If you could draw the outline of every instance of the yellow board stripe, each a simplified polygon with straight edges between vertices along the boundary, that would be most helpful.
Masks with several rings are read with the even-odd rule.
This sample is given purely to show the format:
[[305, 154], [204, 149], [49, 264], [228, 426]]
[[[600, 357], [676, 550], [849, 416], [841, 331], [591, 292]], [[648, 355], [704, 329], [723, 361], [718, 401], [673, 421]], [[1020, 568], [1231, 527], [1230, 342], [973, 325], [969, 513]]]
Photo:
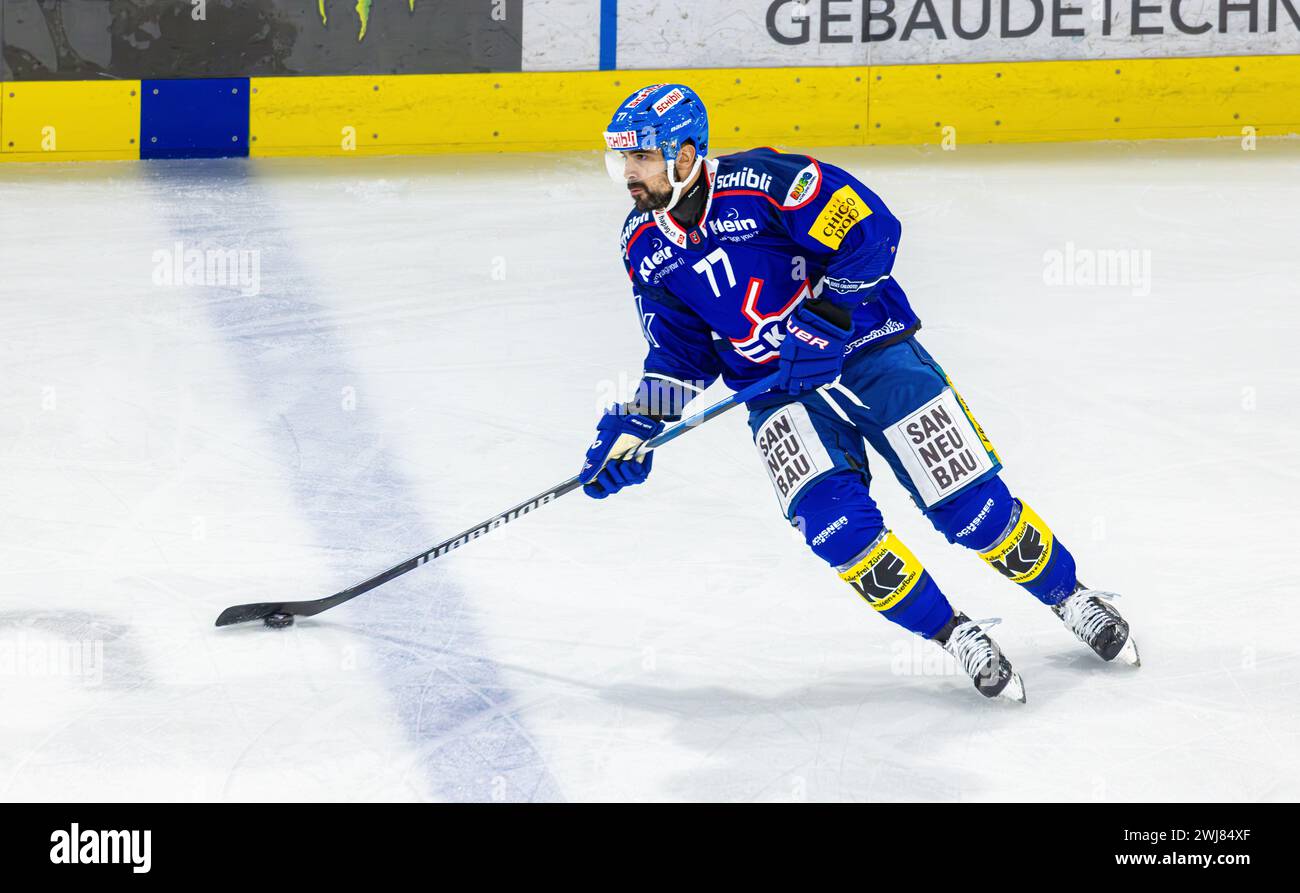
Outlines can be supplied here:
[[[640, 85], [677, 79], [689, 83], [711, 100], [709, 104], [713, 142], [720, 145], [756, 145], [776, 141], [825, 145], [843, 141], [845, 131], [866, 129], [867, 92], [864, 68], [789, 68], [773, 69], [666, 71], [552, 72], [335, 77], [253, 78], [250, 114], [250, 154], [263, 156], [314, 154], [331, 155], [464, 152], [602, 150], [601, 135], [615, 106]], [[833, 115], [819, 114], [807, 104], [813, 100], [835, 110]], [[347, 148], [347, 127], [355, 128], [355, 148]]]
[[1241, 136], [1243, 126], [1255, 127], [1260, 135], [1297, 132], [1300, 127], [1300, 55], [1281, 56], [1121, 59], [873, 67], [870, 106], [872, 144], [941, 143], [944, 128], [953, 127], [958, 144], [1226, 136]]
[[[949, 133], [960, 143], [1224, 136], [1239, 136], [1247, 125], [1261, 135], [1300, 133], [1300, 56], [1286, 56], [954, 64], [941, 66], [880, 66], [590, 72], [542, 72], [330, 78], [254, 78], [251, 127], [252, 155], [351, 154], [596, 150], [611, 108], [635, 87], [644, 83], [679, 81], [691, 84], [710, 105], [712, 150], [760, 145], [798, 146], [938, 143]], [[343, 127], [356, 127], [355, 148], [343, 149]]]
[[11, 82], [0, 84], [0, 161], [22, 161], [126, 160], [139, 158], [140, 100], [140, 81], [59, 81], [55, 82]]
[[[958, 143], [1241, 136], [1247, 126], [1260, 136], [1300, 133], [1300, 55], [752, 69], [606, 71], [320, 77], [252, 78], [250, 151], [254, 155], [348, 155], [597, 150], [612, 107], [640, 84], [682, 80], [699, 90], [710, 108], [713, 152], [758, 145], [790, 146]], [[138, 158], [139, 81], [6, 82], [0, 90], [0, 160]], [[56, 129], [55, 150], [43, 148], [42, 126]]]

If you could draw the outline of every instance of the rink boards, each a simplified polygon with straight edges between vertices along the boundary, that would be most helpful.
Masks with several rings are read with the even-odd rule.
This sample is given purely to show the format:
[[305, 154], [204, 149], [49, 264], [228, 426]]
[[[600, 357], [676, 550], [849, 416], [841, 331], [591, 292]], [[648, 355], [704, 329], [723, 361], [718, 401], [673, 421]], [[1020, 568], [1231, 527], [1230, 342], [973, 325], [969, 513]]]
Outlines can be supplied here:
[[0, 86], [0, 161], [118, 160], [160, 157], [430, 154], [594, 149], [616, 103], [647, 82], [683, 81], [695, 87], [709, 104], [714, 146], [1009, 143], [1080, 140], [1263, 136], [1300, 133], [1300, 55], [830, 67], [249, 78], [148, 81], [7, 82]]

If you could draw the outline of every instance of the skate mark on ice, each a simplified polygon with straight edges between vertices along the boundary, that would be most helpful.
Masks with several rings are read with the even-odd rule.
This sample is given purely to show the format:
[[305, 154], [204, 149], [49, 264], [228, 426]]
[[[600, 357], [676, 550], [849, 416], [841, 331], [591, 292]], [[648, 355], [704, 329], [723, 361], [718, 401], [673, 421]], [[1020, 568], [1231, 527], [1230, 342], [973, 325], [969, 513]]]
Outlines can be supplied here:
[[[174, 237], [192, 245], [253, 245], [262, 252], [262, 294], [245, 298], [232, 289], [206, 288], [187, 292], [187, 298], [200, 303], [243, 375], [251, 409], [261, 415], [263, 435], [294, 459], [285, 472], [296, 502], [320, 543], [340, 549], [330, 571], [343, 587], [413, 552], [438, 530], [454, 528], [458, 520], [426, 518], [411, 486], [382, 447], [383, 425], [362, 398], [345, 411], [338, 399], [349, 387], [361, 392], [366, 375], [346, 366], [349, 313], [334, 311], [313, 297], [330, 289], [298, 261], [292, 235], [275, 215], [275, 201], [249, 164], [179, 163], [158, 171], [154, 196]], [[369, 635], [370, 657], [414, 746], [431, 797], [450, 800], [561, 799], [536, 745], [513, 717], [502, 716], [482, 693], [504, 688], [479, 634], [466, 617], [466, 596], [443, 568], [433, 567], [394, 581], [346, 607], [332, 621]], [[373, 635], [374, 630], [399, 632], [415, 646], [401, 651]], [[451, 640], [475, 656], [459, 658], [439, 648]], [[427, 680], [441, 677], [448, 684], [431, 687]], [[385, 523], [374, 523], [371, 514], [381, 514]]]

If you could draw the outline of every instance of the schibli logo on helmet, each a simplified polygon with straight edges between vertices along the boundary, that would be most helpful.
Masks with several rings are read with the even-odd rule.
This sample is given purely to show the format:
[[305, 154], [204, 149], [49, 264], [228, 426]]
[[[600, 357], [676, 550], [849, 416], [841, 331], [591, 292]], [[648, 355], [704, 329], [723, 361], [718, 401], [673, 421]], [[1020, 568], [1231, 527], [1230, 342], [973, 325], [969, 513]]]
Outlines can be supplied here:
[[686, 97], [681, 88], [673, 88], [671, 91], [654, 103], [653, 108], [657, 115], [661, 117], [669, 110], [680, 103], [686, 101]]
[[663, 84], [654, 84], [642, 89], [633, 95], [621, 108], [630, 109], [635, 108], [639, 105], [652, 94], [666, 85]]
[[638, 143], [636, 131], [621, 131], [619, 132], [607, 132], [604, 134], [608, 150], [625, 150], [636, 148]]

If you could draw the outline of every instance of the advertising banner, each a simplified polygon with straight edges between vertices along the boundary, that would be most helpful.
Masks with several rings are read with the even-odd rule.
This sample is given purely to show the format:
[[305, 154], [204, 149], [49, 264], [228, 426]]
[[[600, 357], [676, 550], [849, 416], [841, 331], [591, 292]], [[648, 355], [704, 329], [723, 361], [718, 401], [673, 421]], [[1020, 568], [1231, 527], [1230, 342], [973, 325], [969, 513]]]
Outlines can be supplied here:
[[520, 71], [523, 0], [252, 0], [0, 0], [0, 80], [175, 78], [296, 75], [397, 74]]

